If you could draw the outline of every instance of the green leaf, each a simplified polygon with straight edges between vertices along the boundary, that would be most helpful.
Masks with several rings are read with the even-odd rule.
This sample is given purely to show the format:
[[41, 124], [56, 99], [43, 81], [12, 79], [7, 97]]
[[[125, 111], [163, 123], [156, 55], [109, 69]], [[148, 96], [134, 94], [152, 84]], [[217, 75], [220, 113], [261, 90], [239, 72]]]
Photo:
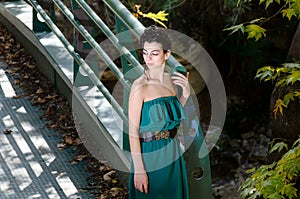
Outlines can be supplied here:
[[296, 177], [298, 176], [299, 172], [298, 168], [297, 170], [299, 163], [300, 165], [300, 161], [299, 160], [295, 160], [296, 158], [292, 160], [288, 163], [290, 164], [286, 164], [288, 167], [286, 173], [287, 171], [287, 179], [292, 180]]
[[279, 191], [283, 194], [281, 195], [285, 195], [290, 199], [291, 199], [295, 197], [297, 197], [297, 190], [294, 186], [293, 187], [294, 183], [291, 183], [286, 185]]
[[297, 17], [297, 11], [295, 9], [291, 8], [286, 8], [288, 9], [283, 9], [281, 12], [283, 16], [283, 17], [287, 17], [289, 21], [290, 20], [292, 20], [290, 19], [294, 16]]
[[291, 71], [291, 73], [288, 77], [287, 75], [287, 83], [290, 84], [290, 83], [293, 84], [297, 81], [300, 81], [300, 70], [295, 70], [297, 71]]
[[270, 194], [267, 194], [267, 198], [270, 199], [279, 199], [284, 198], [277, 192], [272, 192], [274, 193], [270, 192], [273, 194], [268, 195]]
[[299, 97], [300, 95], [300, 91], [295, 91], [294, 94], [295, 97]]
[[271, 80], [275, 71], [275, 69], [274, 69], [270, 66], [265, 66], [263, 67], [258, 69], [256, 74], [255, 78], [259, 78], [261, 82], [263, 80], [267, 81], [270, 80]]
[[245, 173], [251, 173], [255, 171], [257, 169], [254, 167], [245, 171], [247, 172]]
[[288, 93], [284, 96], [283, 101], [286, 106], [288, 106], [288, 105], [292, 99], [293, 102], [294, 100], [294, 93], [292, 92], [290, 93]]
[[269, 154], [270, 154], [275, 151], [278, 150], [279, 153], [284, 147], [287, 151], [288, 149], [288, 145], [286, 143], [282, 142], [279, 142], [277, 143], [273, 146], [272, 147], [269, 152]]
[[265, 9], [266, 9], [270, 6], [269, 5], [273, 3], [273, 0], [267, 0], [266, 3]]
[[257, 70], [257, 74], [262, 72], [267, 71], [269, 70], [274, 72], [274, 70], [272, 66], [266, 66], [262, 67]]
[[261, 4], [266, 1], [264, 0], [260, 0], [259, 4]]
[[240, 24], [238, 25], [232, 26], [228, 28], [225, 28], [224, 31], [231, 31], [230, 35], [231, 34], [232, 34], [240, 30], [243, 34], [245, 31], [245, 29], [244, 24]]
[[251, 25], [247, 25], [245, 31], [246, 32], [248, 33], [248, 38], [247, 36], [248, 40], [250, 38], [255, 38], [256, 41], [267, 35], [265, 33], [266, 31], [267, 30], [258, 25], [254, 24], [249, 24]]
[[296, 158], [297, 154], [296, 156], [296, 151], [293, 149], [291, 149], [285, 153], [282, 157], [283, 158], [279, 160], [278, 163], [278, 164], [282, 164], [286, 162], [284, 161], [291, 159]]
[[260, 81], [265, 80], [263, 81], [268, 81], [272, 79], [272, 77], [273, 73], [270, 71], [266, 71], [256, 76], [259, 77], [260, 75]]
[[[261, 4], [265, 2], [266, 6], [265, 4], [265, 9], [267, 9], [268, 8], [270, 4], [274, 3], [274, 1], [272, 0], [260, 0], [259, 4]], [[280, 4], [280, 0], [275, 0], [275, 3], [276, 1], [279, 5]]]
[[300, 69], [300, 64], [296, 63], [283, 63], [285, 64], [281, 64], [286, 68], [293, 68]]
[[286, 84], [286, 80], [287, 79], [284, 78], [280, 79], [280, 80], [276, 82], [276, 86], [279, 86], [284, 84], [285, 82]]
[[[300, 146], [300, 137], [293, 143], [292, 147], [295, 148], [297, 144]], [[300, 93], [300, 92], [299, 91], [299, 93]]]
[[293, 68], [285, 67], [278, 67], [277, 69], [276, 67], [276, 72], [279, 73], [280, 76], [280, 73], [285, 73], [292, 72], [290, 71], [294, 69]]

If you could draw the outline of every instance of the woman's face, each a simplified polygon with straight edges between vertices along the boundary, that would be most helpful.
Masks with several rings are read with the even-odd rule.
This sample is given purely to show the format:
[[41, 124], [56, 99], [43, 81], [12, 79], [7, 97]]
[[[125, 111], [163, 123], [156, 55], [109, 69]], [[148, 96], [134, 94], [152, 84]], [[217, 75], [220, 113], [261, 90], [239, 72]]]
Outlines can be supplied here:
[[158, 67], [164, 66], [166, 61], [169, 56], [170, 52], [164, 53], [162, 44], [161, 44], [157, 42], [153, 42], [149, 43], [150, 42], [146, 42], [144, 43], [143, 54], [143, 58], [148, 68], [151, 69]]

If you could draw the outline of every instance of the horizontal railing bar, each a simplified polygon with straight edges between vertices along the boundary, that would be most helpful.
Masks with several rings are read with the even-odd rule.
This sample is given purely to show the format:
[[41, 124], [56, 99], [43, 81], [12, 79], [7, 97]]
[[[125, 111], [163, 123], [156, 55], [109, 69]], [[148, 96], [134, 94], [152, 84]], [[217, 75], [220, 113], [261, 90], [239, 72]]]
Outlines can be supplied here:
[[128, 119], [126, 115], [124, 114], [123, 110], [118, 103], [106, 88], [95, 74], [94, 72], [88, 65], [79, 55], [77, 52], [75, 52], [74, 48], [64, 36], [57, 26], [56, 26], [42, 8], [36, 1], [37, 0], [29, 0], [32, 6], [42, 17], [53, 32], [60, 40], [63, 44], [64, 46], [72, 56], [77, 63], [79, 64], [88, 75], [88, 76], [94, 84], [99, 89], [106, 99], [110, 102], [112, 106], [119, 115], [123, 120], [126, 126], [128, 123]]
[[125, 90], [129, 91], [130, 87], [129, 82], [125, 80], [124, 76], [122, 73], [110, 58], [85, 28], [79, 22], [74, 19], [74, 16], [70, 10], [59, 0], [53, 0], [53, 1], [59, 9], [63, 12], [66, 17], [74, 26], [87, 41], [93, 48], [95, 51], [103, 60], [107, 65], [114, 73], [123, 85]]
[[132, 13], [129, 12], [129, 11], [120, 1], [116, 0], [103, 0], [104, 3], [109, 7], [111, 11], [113, 11], [115, 15], [119, 17], [126, 26], [130, 29], [132, 29], [134, 34], [137, 39], [141, 38], [140, 37], [143, 33], [145, 28], [140, 21], [135, 18]]
[[136, 59], [125, 46], [119, 43], [119, 40], [114, 34], [107, 26], [103, 21], [91, 8], [85, 1], [81, 0], [75, 0], [82, 8], [85, 12], [94, 22], [102, 31], [107, 37], [115, 46], [125, 57], [133, 66], [137, 67], [137, 69], [141, 72], [143, 72], [143, 68], [139, 62]]
[[[103, 1], [114, 13], [114, 14], [118, 16], [127, 27], [133, 30], [134, 35], [138, 40], [143, 33], [145, 28], [140, 21], [136, 18], [135, 18], [133, 14], [129, 12], [129, 10], [118, 0], [103, 0]], [[174, 68], [175, 66], [182, 65], [171, 55], [167, 61], [168, 65]]]

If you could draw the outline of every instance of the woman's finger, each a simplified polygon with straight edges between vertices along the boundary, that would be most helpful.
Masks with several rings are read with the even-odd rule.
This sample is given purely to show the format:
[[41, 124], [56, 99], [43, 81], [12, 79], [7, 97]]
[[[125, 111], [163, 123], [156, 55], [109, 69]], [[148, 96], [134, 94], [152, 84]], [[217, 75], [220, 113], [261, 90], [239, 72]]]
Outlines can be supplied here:
[[148, 192], [148, 184], [145, 184], [144, 186], [144, 190], [147, 195]]

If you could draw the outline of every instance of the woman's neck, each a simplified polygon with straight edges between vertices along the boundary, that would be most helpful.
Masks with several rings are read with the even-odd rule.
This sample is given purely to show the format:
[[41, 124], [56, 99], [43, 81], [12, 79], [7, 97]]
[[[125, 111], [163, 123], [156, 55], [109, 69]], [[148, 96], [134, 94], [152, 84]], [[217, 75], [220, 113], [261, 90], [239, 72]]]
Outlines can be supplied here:
[[162, 83], [164, 78], [164, 74], [165, 66], [161, 66], [156, 68], [150, 69], [147, 70], [147, 71], [149, 78], [149, 80], [160, 81], [158, 82]]

